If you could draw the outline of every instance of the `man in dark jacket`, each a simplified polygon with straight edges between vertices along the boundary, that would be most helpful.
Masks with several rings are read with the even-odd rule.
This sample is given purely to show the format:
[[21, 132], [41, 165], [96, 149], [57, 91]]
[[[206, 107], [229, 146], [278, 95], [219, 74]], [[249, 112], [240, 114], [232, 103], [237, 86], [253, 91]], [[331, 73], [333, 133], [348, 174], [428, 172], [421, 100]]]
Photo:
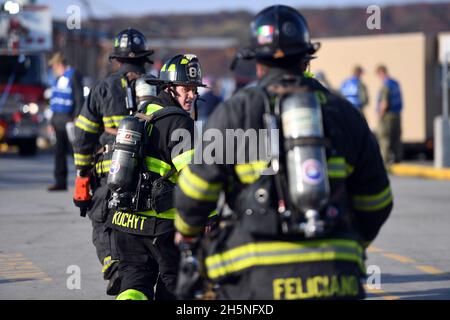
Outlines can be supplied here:
[[[179, 260], [179, 252], [173, 241], [174, 233], [173, 219], [175, 218], [175, 210], [173, 204], [173, 195], [179, 172], [191, 161], [193, 154], [194, 122], [189, 113], [193, 107], [197, 94], [197, 88], [202, 85], [200, 65], [196, 56], [184, 54], [176, 56], [168, 60], [162, 67], [159, 78], [164, 83], [158, 96], [139, 108], [153, 119], [145, 129], [149, 136], [144, 147], [144, 166], [142, 173], [150, 174], [151, 193], [147, 195], [140, 194], [140, 197], [152, 199], [150, 207], [146, 202], [135, 212], [116, 211], [108, 220], [108, 224], [113, 230], [119, 258], [119, 273], [121, 277], [121, 288], [117, 300], [130, 300], [175, 299], [175, 291]], [[183, 138], [180, 142], [176, 137]]]
[[[146, 49], [146, 40], [143, 34], [137, 30], [129, 28], [120, 32], [115, 39], [114, 52], [109, 58], [116, 60], [119, 65], [119, 70], [106, 78], [95, 84], [90, 93], [75, 124], [74, 158], [78, 178], [91, 177], [91, 182], [95, 181], [92, 200], [79, 201], [75, 203], [83, 210], [89, 209], [88, 214], [93, 226], [93, 241], [99, 259], [103, 266], [102, 270], [105, 280], [110, 280], [107, 289], [107, 294], [116, 295], [120, 286], [120, 282], [117, 271], [118, 263], [114, 256], [110, 234], [110, 229], [106, 227], [105, 223], [109, 212], [108, 208], [109, 190], [106, 183], [111, 162], [112, 150], [120, 121], [137, 110], [131, 83], [145, 73], [145, 64], [151, 62], [148, 57], [154, 52]], [[80, 184], [76, 184], [76, 195], [78, 188]]]
[[[205, 132], [210, 129], [221, 132], [224, 138], [232, 130], [250, 133], [255, 130], [270, 129], [274, 122], [283, 129], [280, 141], [273, 137], [268, 140], [280, 146], [272, 149], [272, 156], [268, 159], [259, 155], [257, 146], [268, 146], [259, 140], [248, 143], [247, 139], [227, 139], [222, 148], [215, 144], [215, 162], [188, 165], [181, 173], [175, 199], [178, 214], [175, 219], [176, 242], [190, 242], [202, 232], [209, 212], [214, 208], [221, 192], [225, 192], [226, 202], [233, 212], [232, 217], [224, 218], [210, 238], [209, 245], [203, 253], [206, 272], [209, 279], [218, 285], [218, 299], [356, 299], [365, 297], [361, 279], [365, 276], [364, 250], [374, 239], [389, 215], [392, 207], [392, 196], [389, 182], [376, 141], [360, 113], [346, 101], [331, 93], [315, 80], [304, 76], [304, 64], [319, 47], [310, 42], [307, 22], [295, 9], [285, 6], [271, 6], [257, 14], [251, 24], [252, 47], [238, 53], [241, 58], [256, 59], [259, 82], [256, 86], [243, 89], [216, 109], [208, 121]], [[283, 94], [296, 98], [297, 103], [280, 102]], [[321, 162], [307, 150], [321, 150], [323, 157]], [[202, 148], [196, 145], [196, 151], [205, 150], [214, 142], [204, 141]], [[322, 136], [310, 130], [322, 125], [324, 132]], [[289, 139], [282, 134], [297, 131], [298, 137]], [[314, 190], [309, 200], [300, 197], [309, 190]], [[294, 108], [288, 117], [283, 115], [288, 108]], [[314, 188], [321, 184], [329, 186], [323, 190]], [[310, 205], [316, 210], [299, 208]], [[298, 170], [296, 174], [288, 174], [292, 169]], [[320, 110], [319, 114], [311, 114], [312, 110]], [[306, 95], [309, 100], [297, 100]], [[283, 104], [280, 112], [278, 101]], [[315, 109], [309, 106], [313, 100]], [[322, 200], [316, 204], [312, 199]], [[297, 202], [295, 196], [303, 200]]]

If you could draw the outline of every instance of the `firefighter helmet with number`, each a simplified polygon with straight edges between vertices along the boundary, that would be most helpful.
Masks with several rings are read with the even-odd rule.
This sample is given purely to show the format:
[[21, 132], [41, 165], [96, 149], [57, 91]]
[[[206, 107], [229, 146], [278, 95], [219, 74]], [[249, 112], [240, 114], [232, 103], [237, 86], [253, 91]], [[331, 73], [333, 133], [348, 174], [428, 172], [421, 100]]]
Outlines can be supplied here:
[[145, 58], [153, 54], [155, 52], [152, 50], [147, 50], [147, 42], [145, 36], [141, 32], [137, 30], [132, 28], [128, 28], [118, 33], [114, 41], [114, 49], [113, 53], [108, 57], [111, 59], [115, 58], [125, 60], [131, 60]]
[[190, 54], [185, 54], [183, 55], [177, 55], [170, 59], [166, 61], [160, 71], [159, 78], [162, 82], [167, 82], [173, 85], [191, 85], [199, 87], [207, 87], [202, 81], [202, 75], [201, 66], [198, 59], [196, 55]]

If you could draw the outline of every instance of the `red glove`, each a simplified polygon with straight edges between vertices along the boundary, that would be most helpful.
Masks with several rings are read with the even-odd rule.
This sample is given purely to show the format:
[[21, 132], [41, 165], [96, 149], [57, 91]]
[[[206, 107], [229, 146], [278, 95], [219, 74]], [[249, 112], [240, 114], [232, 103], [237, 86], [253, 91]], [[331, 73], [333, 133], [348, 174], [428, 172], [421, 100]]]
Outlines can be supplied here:
[[90, 176], [85, 177], [77, 176], [75, 180], [75, 190], [73, 199], [75, 206], [80, 207], [80, 216], [85, 217], [88, 209], [90, 208], [91, 204], [90, 181]]

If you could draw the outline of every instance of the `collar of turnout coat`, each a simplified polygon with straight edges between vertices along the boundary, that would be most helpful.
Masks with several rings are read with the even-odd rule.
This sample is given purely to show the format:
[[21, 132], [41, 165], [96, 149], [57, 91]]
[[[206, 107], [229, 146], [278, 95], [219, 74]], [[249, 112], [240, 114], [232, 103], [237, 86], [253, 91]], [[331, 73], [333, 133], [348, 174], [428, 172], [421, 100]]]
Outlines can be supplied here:
[[118, 72], [120, 74], [125, 74], [129, 72], [134, 72], [138, 74], [143, 74], [145, 73], [145, 69], [144, 66], [140, 65], [133, 64], [129, 63], [123, 63], [119, 69]]

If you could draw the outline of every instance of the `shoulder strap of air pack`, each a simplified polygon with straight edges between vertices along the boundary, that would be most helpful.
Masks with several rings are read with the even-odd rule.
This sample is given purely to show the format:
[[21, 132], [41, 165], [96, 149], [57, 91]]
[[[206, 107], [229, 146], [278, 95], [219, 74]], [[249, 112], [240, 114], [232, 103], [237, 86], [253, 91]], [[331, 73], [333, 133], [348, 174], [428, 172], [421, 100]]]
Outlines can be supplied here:
[[138, 112], [134, 115], [138, 118], [146, 121], [153, 124], [159, 120], [171, 115], [179, 115], [183, 116], [190, 117], [190, 116], [187, 112], [182, 109], [178, 107], [172, 106], [168, 106], [154, 112], [149, 115], [147, 115], [141, 112]]
[[153, 123], [157, 121], [170, 115], [179, 115], [189, 117], [189, 114], [184, 110], [179, 107], [172, 106], [168, 106], [156, 111], [155, 112], [151, 114], [151, 122]]

